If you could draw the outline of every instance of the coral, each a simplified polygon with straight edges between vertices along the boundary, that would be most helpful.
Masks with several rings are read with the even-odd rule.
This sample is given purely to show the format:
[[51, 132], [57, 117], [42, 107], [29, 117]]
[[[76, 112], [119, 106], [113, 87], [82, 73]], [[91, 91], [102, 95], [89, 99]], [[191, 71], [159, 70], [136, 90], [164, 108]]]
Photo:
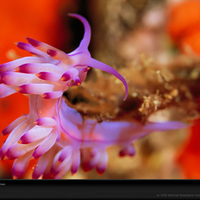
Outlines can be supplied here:
[[[181, 146], [177, 154], [177, 162], [180, 166], [180, 168], [183, 172], [184, 178], [191, 179], [198, 179], [200, 176], [200, 171], [198, 167], [199, 163], [199, 159], [198, 158], [200, 154], [200, 150], [198, 142], [200, 138], [199, 135], [200, 124], [199, 113], [199, 105], [200, 107], [199, 96], [200, 96], [199, 91], [199, 67], [195, 60], [199, 60], [200, 48], [200, 42], [199, 38], [200, 32], [200, 1], [196, 0], [186, 0], [178, 2], [170, 3], [168, 9], [169, 17], [167, 23], [167, 28], [168, 32], [174, 43], [182, 53], [188, 55], [192, 55], [196, 59], [192, 58], [194, 67], [190, 69], [190, 67], [186, 67], [182, 66], [183, 70], [185, 70], [185, 77], [192, 80], [186, 84], [191, 87], [192, 97], [193, 102], [196, 103], [196, 115], [193, 119], [193, 124], [187, 133], [189, 133], [188, 137]], [[187, 15], [184, 14], [187, 10]]]

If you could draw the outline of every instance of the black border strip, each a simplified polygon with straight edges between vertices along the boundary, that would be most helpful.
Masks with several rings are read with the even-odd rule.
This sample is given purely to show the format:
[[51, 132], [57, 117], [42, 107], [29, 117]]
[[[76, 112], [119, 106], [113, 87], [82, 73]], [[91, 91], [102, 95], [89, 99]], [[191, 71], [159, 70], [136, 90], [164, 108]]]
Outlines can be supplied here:
[[69, 180], [0, 180], [0, 199], [200, 199], [200, 180], [83, 180], [71, 179]]

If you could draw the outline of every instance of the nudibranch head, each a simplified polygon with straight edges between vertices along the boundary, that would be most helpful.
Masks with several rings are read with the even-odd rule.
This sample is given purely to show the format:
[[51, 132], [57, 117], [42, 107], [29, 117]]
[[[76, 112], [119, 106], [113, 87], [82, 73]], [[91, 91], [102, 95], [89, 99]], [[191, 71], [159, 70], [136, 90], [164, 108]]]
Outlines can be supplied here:
[[126, 82], [124, 78], [115, 70], [111, 67], [92, 58], [88, 50], [88, 46], [90, 41], [91, 33], [91, 29], [89, 24], [86, 19], [81, 16], [77, 14], [69, 14], [70, 16], [79, 19], [83, 23], [85, 31], [82, 41], [80, 43], [79, 47], [72, 52], [67, 54], [60, 50], [49, 45], [31, 38], [26, 37], [28, 43], [21, 42], [17, 42], [16, 45], [21, 49], [28, 51], [35, 56], [31, 57], [27, 57], [23, 58], [0, 65], [1, 84], [0, 87], [0, 98], [4, 97], [14, 93], [18, 91], [25, 94], [32, 94], [41, 95], [42, 97], [52, 99], [61, 97], [63, 92], [67, 90], [69, 86], [73, 86], [75, 85], [80, 86], [85, 79], [90, 66], [107, 72], [112, 74], [121, 80], [125, 86], [126, 91], [125, 98], [127, 97], [128, 91], [128, 87]]

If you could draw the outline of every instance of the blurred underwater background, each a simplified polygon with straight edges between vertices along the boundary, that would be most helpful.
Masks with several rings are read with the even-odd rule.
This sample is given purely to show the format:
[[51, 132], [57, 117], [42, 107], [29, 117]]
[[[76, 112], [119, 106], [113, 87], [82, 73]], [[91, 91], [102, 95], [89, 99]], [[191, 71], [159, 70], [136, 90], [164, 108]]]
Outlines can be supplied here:
[[[89, 21], [92, 31], [92, 36], [89, 48], [92, 57], [113, 67], [126, 78], [129, 88], [129, 93], [126, 101], [122, 101], [124, 93], [123, 85], [113, 76], [96, 69], [90, 69], [86, 80], [81, 86], [69, 88], [63, 95], [68, 105], [74, 108], [85, 117], [95, 118], [99, 122], [112, 119], [116, 120], [121, 119], [127, 120], [132, 119], [139, 123], [145, 124], [146, 120], [159, 121], [182, 121], [190, 126], [186, 129], [156, 132], [133, 142], [137, 153], [133, 156], [119, 157], [119, 146], [108, 147], [107, 151], [109, 158], [106, 171], [100, 176], [95, 170], [84, 172], [80, 167], [76, 174], [72, 176], [70, 171], [65, 175], [64, 179], [200, 179], [199, 159], [200, 155], [199, 135], [200, 127], [200, 26], [200, 0], [194, 0], [70, 0], [0, 0], [1, 36], [0, 49], [1, 53], [0, 64], [19, 58], [28, 54], [16, 48], [14, 42], [25, 41], [25, 37], [30, 37], [56, 47], [67, 53], [75, 49], [83, 37], [83, 26], [79, 21], [69, 17], [67, 13], [76, 13], [81, 15]], [[15, 119], [25, 113], [29, 113], [28, 98], [24, 95], [17, 93], [0, 100], [0, 127], [1, 131]], [[12, 178], [11, 171], [13, 160], [2, 160], [0, 164], [0, 178], [5, 179]], [[27, 179], [31, 178], [30, 172], [34, 166], [35, 162], [31, 160], [28, 171], [22, 178]], [[0, 139], [1, 147], [7, 136], [2, 135]]]

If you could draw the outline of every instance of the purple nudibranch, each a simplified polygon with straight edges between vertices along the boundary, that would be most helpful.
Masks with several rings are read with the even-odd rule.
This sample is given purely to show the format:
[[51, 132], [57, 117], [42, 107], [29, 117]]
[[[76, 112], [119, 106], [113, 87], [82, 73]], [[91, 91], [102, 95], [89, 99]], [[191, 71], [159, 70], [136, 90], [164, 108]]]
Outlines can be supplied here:
[[17, 92], [28, 94], [29, 100], [30, 114], [21, 116], [2, 131], [2, 135], [9, 135], [0, 150], [0, 159], [14, 159], [12, 170], [13, 178], [20, 178], [26, 171], [30, 160], [39, 158], [32, 175], [33, 179], [41, 178], [46, 179], [50, 178], [61, 179], [69, 169], [73, 175], [78, 171], [80, 165], [82, 165], [83, 170], [88, 171], [95, 168], [100, 175], [106, 170], [108, 158], [106, 148], [112, 145], [119, 145], [123, 148], [118, 154], [122, 156], [127, 155], [134, 156], [135, 150], [132, 144], [135, 140], [144, 136], [154, 131], [175, 129], [187, 127], [183, 123], [174, 121], [170, 122], [148, 122], [145, 126], [133, 121], [104, 121], [100, 123], [92, 119], [83, 120], [80, 114], [75, 110], [66, 105], [62, 96], [63, 92], [73, 85], [79, 86], [85, 79], [88, 71], [88, 66], [105, 71], [112, 74], [122, 81], [125, 87], [125, 100], [128, 93], [128, 86], [124, 78], [113, 68], [103, 63], [92, 58], [88, 50], [91, 34], [90, 26], [86, 19], [77, 14], [70, 14], [69, 16], [77, 18], [83, 23], [85, 31], [83, 38], [78, 48], [71, 53], [67, 54], [45, 43], [26, 37], [28, 43], [19, 42], [15, 44], [22, 49], [31, 52], [34, 56], [25, 57], [0, 65], [0, 99]]

